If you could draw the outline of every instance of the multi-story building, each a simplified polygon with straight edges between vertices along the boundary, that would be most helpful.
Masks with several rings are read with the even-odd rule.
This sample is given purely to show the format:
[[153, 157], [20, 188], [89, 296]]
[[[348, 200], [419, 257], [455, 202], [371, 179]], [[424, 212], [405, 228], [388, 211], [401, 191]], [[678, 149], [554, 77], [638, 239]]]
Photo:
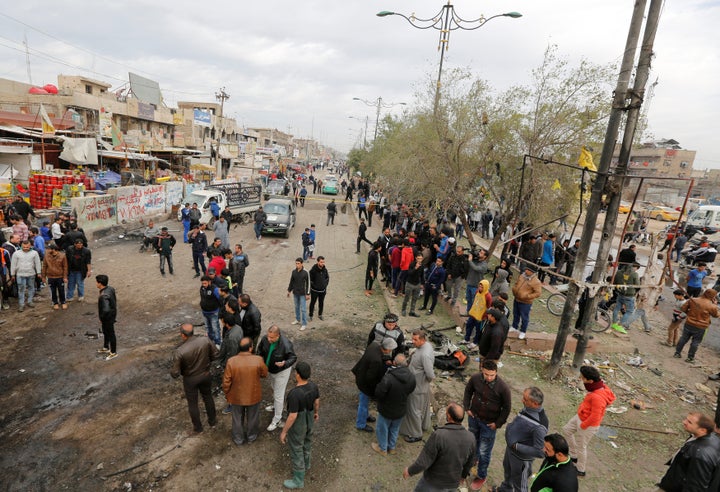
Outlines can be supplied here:
[[[684, 197], [687, 191], [689, 182], [686, 178], [691, 178], [696, 151], [683, 149], [678, 142], [672, 139], [667, 139], [645, 143], [631, 150], [628, 166], [628, 175], [645, 178], [638, 195], [638, 201], [662, 202], [673, 206], [680, 197]], [[636, 192], [639, 180], [631, 180], [629, 186], [625, 188], [623, 196], [627, 199], [631, 199]], [[615, 166], [618, 161], [619, 145], [615, 149], [613, 160]]]

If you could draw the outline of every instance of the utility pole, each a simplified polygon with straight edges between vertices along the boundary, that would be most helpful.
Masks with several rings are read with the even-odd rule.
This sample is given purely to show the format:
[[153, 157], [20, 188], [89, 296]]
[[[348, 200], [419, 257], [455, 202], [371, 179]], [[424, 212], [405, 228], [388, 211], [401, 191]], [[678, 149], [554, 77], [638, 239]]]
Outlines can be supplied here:
[[[617, 84], [615, 90], [602, 153], [588, 208], [581, 240], [556, 339], [548, 372], [550, 379], [558, 375], [566, 341], [571, 331], [570, 322], [579, 295], [579, 285], [584, 283], [584, 270], [597, 221], [603, 194], [610, 198], [591, 282], [597, 285], [605, 275], [608, 254], [614, 234], [620, 200], [623, 180], [627, 170], [627, 162], [643, 94], [649, 71], [649, 66], [662, 0], [652, 0], [645, 28], [640, 60], [632, 93], [628, 93], [633, 64], [641, 29], [646, 4], [646, 0], [636, 0]], [[621, 150], [620, 162], [616, 169], [614, 179], [609, 180], [610, 165], [622, 117], [627, 111], [627, 118], [622, 148], [626, 150], [624, 158]], [[597, 305], [596, 292], [591, 289], [581, 323], [582, 328], [587, 326]], [[587, 345], [587, 335], [584, 329], [580, 333], [574, 359], [574, 366], [582, 365]]]
[[27, 40], [27, 36], [25, 32], [24, 37], [24, 39], [23, 43], [25, 47], [26, 62], [26, 66], [28, 79], [28, 83], [32, 85], [31, 65], [30, 60], [29, 46]]
[[[216, 175], [218, 179], [222, 179], [222, 160], [219, 156], [219, 146], [222, 133], [223, 129], [222, 120], [224, 117], [224, 112], [223, 114], [225, 100], [229, 99], [230, 95], [226, 93], [224, 86], [219, 91], [215, 93], [216, 100], [220, 101], [221, 107], [219, 116], [220, 128], [217, 133], [216, 137], [217, 143], [217, 153], [216, 158], [217, 160]], [[212, 147], [212, 141], [211, 144]]]

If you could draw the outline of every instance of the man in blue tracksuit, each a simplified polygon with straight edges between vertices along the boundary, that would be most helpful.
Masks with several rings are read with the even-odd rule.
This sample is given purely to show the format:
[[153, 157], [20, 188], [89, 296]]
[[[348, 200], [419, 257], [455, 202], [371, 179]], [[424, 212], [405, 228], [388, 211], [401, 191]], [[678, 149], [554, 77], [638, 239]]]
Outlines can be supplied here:
[[205, 320], [208, 336], [219, 348], [222, 343], [219, 322], [219, 313], [222, 302], [219, 290], [213, 283], [210, 277], [205, 275], [201, 278], [200, 297], [200, 306]]
[[183, 238], [185, 244], [189, 242], [188, 238], [188, 234], [190, 230], [191, 219], [190, 218], [190, 203], [185, 203], [184, 207], [181, 211], [181, 218], [183, 226], [184, 231], [183, 232]]
[[421, 310], [426, 310], [429, 299], [432, 297], [432, 303], [428, 312], [428, 314], [432, 314], [436, 306], [439, 292], [441, 287], [444, 282], [446, 277], [446, 273], [443, 267], [443, 260], [438, 256], [434, 265], [428, 267], [424, 287], [425, 291], [424, 296], [424, 302]]

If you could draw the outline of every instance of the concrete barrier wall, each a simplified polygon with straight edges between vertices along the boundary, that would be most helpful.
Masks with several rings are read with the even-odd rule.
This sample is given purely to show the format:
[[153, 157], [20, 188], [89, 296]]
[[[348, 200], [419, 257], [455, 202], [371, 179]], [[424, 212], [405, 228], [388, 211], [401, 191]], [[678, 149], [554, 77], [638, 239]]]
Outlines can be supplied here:
[[156, 216], [166, 212], [166, 197], [165, 184], [141, 186], [132, 186], [109, 189], [109, 193], [116, 196], [118, 225], [139, 220], [141, 218]]
[[184, 187], [182, 182], [178, 181], [170, 181], [165, 184], [166, 192], [166, 212], [170, 212], [173, 205], [179, 205], [181, 202], [184, 195]]
[[184, 195], [202, 186], [186, 184], [179, 182], [169, 182], [164, 184], [111, 188], [106, 195], [80, 197], [71, 199], [72, 213], [77, 216], [78, 225], [88, 233], [118, 225], [131, 225], [141, 219], [145, 220], [170, 212], [173, 205], [179, 204]]
[[91, 232], [99, 229], [111, 227], [117, 224], [117, 215], [116, 198], [112, 195], [101, 195], [95, 196], [71, 198], [71, 205], [73, 212], [77, 217], [78, 225], [87, 232]]

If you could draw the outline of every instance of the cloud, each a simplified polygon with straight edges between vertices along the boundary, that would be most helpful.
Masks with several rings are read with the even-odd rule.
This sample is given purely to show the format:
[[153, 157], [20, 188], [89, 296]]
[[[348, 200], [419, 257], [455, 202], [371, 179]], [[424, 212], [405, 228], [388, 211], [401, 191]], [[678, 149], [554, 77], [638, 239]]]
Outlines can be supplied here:
[[[1, 47], [3, 58], [0, 75], [25, 81], [25, 60], [21, 42], [26, 35], [31, 48], [47, 55], [31, 55], [33, 81], [54, 82], [58, 73], [79, 73], [120, 86], [130, 70], [158, 81], [167, 101], [189, 100], [214, 101], [214, 93], [223, 86], [231, 96], [224, 110], [250, 126], [273, 126], [301, 137], [322, 136], [329, 145], [348, 151], [363, 124], [348, 118], [349, 114], [374, 121], [375, 111], [352, 98], [414, 103], [414, 93], [436, 79], [439, 57], [437, 31], [415, 29], [399, 16], [376, 18], [377, 11], [388, 10], [428, 17], [441, 10], [444, 0], [382, 0], [374, 2], [346, 2], [311, 0], [302, 3], [272, 0], [255, 3], [177, 0], [171, 4], [133, 0], [97, 3], [86, 0], [68, 0], [52, 10], [40, 0], [7, 3], [0, 17], [1, 43], [17, 48]], [[473, 0], [454, 0], [455, 11], [466, 19], [518, 10], [524, 16], [518, 19], [496, 18], [474, 31], [453, 30], [443, 68], [467, 67], [499, 91], [528, 82], [531, 70], [539, 65], [547, 44], [558, 44], [559, 52], [575, 63], [584, 58], [597, 64], [618, 63], [622, 55], [632, 12], [632, 2], [613, 0], [602, 2], [506, 0], [479, 3]], [[720, 112], [718, 47], [716, 31], [720, 21], [720, 7], [713, 1], [666, 2], [657, 35], [651, 80], [660, 79], [649, 107], [650, 127], [658, 137], [677, 138], [685, 147], [698, 151], [696, 164], [720, 167], [720, 149], [715, 145], [713, 116]], [[52, 60], [50, 56], [82, 69], [73, 69]], [[24, 26], [8, 16], [30, 25]]]

